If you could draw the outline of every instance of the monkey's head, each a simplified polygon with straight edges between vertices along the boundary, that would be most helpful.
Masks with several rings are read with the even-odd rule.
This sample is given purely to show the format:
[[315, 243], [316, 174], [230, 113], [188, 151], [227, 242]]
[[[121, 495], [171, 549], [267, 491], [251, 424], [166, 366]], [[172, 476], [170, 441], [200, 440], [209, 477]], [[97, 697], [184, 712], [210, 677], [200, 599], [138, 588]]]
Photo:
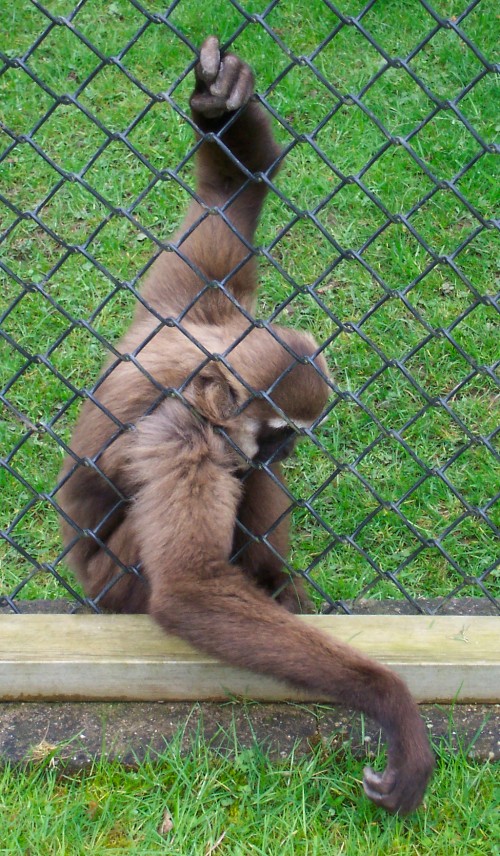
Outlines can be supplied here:
[[327, 364], [314, 339], [310, 335], [287, 328], [274, 326], [266, 328], [254, 328], [222, 357], [203, 366], [192, 381], [190, 398], [195, 406], [210, 423], [224, 428], [235, 447], [241, 450], [243, 456], [255, 462], [274, 462], [282, 460], [291, 454], [301, 429], [310, 428], [324, 410], [329, 394]]

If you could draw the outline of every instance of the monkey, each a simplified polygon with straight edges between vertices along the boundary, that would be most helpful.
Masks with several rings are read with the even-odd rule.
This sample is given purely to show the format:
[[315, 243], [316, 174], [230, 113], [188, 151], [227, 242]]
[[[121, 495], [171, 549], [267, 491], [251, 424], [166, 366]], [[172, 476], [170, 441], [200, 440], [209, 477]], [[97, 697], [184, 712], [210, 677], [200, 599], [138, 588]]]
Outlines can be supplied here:
[[301, 621], [296, 614], [308, 608], [304, 588], [282, 568], [288, 551], [290, 502], [281, 463], [292, 453], [297, 437], [321, 420], [330, 390], [327, 363], [312, 335], [276, 324], [254, 322], [258, 279], [253, 239], [269, 185], [284, 160], [267, 115], [254, 93], [254, 78], [250, 66], [233, 53], [221, 51], [217, 37], [209, 36], [200, 48], [190, 106], [196, 138], [196, 193], [168, 251], [161, 251], [146, 277], [131, 325], [84, 402], [60, 476], [58, 496], [65, 556], [94, 606], [117, 612], [149, 614], [166, 632], [180, 636], [199, 649], [230, 664], [266, 674], [302, 690], [340, 702], [375, 719], [385, 731], [389, 745], [385, 771], [364, 770], [363, 785], [367, 797], [390, 812], [409, 813], [420, 805], [435, 763], [424, 724], [405, 682], [389, 669]]

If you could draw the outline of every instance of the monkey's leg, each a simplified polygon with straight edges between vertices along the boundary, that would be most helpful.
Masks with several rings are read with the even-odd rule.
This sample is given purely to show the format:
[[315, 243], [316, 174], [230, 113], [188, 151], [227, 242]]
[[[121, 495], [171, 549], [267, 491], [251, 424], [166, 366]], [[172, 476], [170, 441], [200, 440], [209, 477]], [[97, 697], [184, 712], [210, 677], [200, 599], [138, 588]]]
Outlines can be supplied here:
[[106, 546], [109, 552], [101, 549], [87, 562], [83, 582], [86, 593], [92, 599], [98, 599], [98, 606], [114, 612], [129, 613], [148, 613], [149, 587], [146, 580], [132, 571], [124, 572], [123, 568], [138, 565], [138, 547], [128, 516], [124, 520], [106, 540]]
[[275, 596], [275, 600], [291, 612], [298, 613], [313, 612], [313, 607], [305, 592], [302, 580], [298, 577], [284, 571], [282, 566], [288, 554], [289, 546], [289, 518], [290, 500], [279, 484], [284, 482], [280, 465], [276, 464], [269, 466], [278, 482], [278, 484], [263, 470], [252, 470], [243, 481], [243, 496], [238, 512], [238, 518], [244, 529], [236, 525], [233, 549], [235, 560], [244, 570], [247, 575], [269, 594]]
[[377, 720], [388, 736], [388, 765], [381, 775], [367, 768], [364, 778], [365, 792], [373, 801], [391, 811], [410, 812], [420, 804], [434, 765], [424, 724], [404, 682], [397, 675], [344, 644], [328, 638], [283, 609], [250, 582], [241, 570], [229, 563], [241, 486], [228, 468], [227, 446], [205, 426], [193, 425], [191, 434], [161, 419], [168, 413], [164, 408], [163, 417], [148, 417], [139, 427], [133, 468], [140, 487], [131, 511], [143, 566], [151, 587], [149, 612], [166, 631], [179, 635], [201, 649], [232, 664], [270, 675], [325, 698], [339, 701]]

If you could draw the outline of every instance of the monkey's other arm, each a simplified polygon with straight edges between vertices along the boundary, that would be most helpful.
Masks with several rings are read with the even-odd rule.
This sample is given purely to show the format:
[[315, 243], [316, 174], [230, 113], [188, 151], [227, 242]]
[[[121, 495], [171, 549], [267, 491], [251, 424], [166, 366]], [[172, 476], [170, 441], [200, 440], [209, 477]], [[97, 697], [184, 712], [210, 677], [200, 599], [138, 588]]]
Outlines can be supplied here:
[[234, 525], [242, 490], [240, 481], [233, 473], [238, 463], [224, 439], [209, 426], [199, 424], [181, 404], [170, 401], [140, 423], [132, 468], [139, 488], [132, 511], [132, 519], [151, 590], [149, 612], [164, 629], [189, 641], [195, 646], [234, 665], [271, 675], [296, 687], [345, 704], [375, 719], [386, 731], [388, 742], [388, 764], [383, 774], [366, 767], [363, 786], [368, 797], [391, 812], [409, 813], [419, 805], [435, 764], [423, 721], [405, 683], [393, 672], [342, 643], [333, 641], [284, 609], [250, 581], [241, 568], [230, 563]]

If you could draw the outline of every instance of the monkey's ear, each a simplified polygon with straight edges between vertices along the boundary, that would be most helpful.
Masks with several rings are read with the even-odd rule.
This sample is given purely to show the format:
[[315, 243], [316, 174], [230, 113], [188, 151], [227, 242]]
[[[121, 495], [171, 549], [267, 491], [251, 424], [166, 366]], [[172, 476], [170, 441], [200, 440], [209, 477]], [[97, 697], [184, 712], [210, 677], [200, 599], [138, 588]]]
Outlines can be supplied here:
[[231, 382], [221, 365], [211, 362], [201, 369], [191, 383], [188, 396], [198, 411], [213, 424], [224, 424], [234, 416], [238, 408], [239, 403], [236, 385]]

